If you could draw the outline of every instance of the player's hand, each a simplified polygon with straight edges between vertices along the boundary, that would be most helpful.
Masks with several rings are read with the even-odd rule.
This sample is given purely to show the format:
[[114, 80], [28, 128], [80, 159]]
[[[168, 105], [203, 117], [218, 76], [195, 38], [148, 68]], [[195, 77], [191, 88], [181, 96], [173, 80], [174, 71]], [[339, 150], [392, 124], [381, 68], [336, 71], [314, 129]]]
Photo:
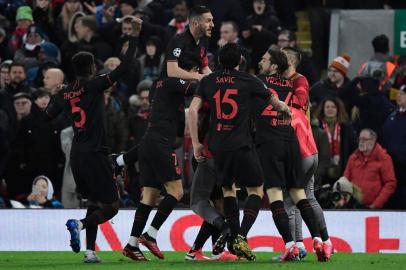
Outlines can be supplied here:
[[204, 146], [202, 144], [198, 143], [199, 144], [194, 144], [193, 146], [194, 156], [197, 162], [203, 162], [205, 160], [204, 151]]
[[278, 102], [278, 106], [277, 110], [282, 113], [290, 117], [291, 117], [291, 112], [289, 106], [282, 101], [280, 101]]
[[196, 71], [195, 76], [196, 80], [200, 81], [202, 78], [206, 76], [205, 74], [197, 73]]

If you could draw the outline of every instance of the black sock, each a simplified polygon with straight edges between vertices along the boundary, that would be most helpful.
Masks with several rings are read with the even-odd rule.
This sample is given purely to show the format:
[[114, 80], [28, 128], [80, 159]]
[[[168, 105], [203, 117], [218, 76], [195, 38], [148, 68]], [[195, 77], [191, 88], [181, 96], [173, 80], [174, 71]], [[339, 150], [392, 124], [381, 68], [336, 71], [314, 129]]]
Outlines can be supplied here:
[[[90, 225], [86, 227], [86, 249], [95, 251], [95, 244], [97, 236], [98, 226], [99, 225]], [[91, 205], [87, 207], [87, 210], [86, 217], [89, 217], [94, 211], [99, 210], [99, 207], [97, 206]]]
[[202, 249], [204, 245], [207, 240], [212, 234], [212, 233], [215, 229], [214, 226], [209, 223], [205, 221], [204, 221], [201, 226], [197, 236], [191, 249], [192, 252], [195, 251]]
[[228, 228], [228, 224], [226, 222], [223, 217], [219, 216], [221, 217], [217, 217], [213, 222], [213, 225], [216, 229], [218, 232], [222, 232], [226, 230]]
[[90, 226], [96, 226], [105, 222], [109, 220], [117, 214], [119, 207], [119, 201], [115, 202], [110, 204], [103, 204], [102, 207], [99, 207], [83, 219], [79, 221], [81, 221], [83, 225], [83, 229], [87, 228]]
[[285, 243], [287, 243], [293, 241], [293, 238], [289, 228], [289, 219], [285, 209], [283, 201], [279, 200], [277, 200], [270, 204], [270, 206], [272, 213], [274, 222], [277, 228]]
[[320, 234], [322, 241], [327, 241], [329, 238], [328, 232], [326, 227], [320, 230]]
[[308, 228], [312, 238], [316, 237], [320, 237], [320, 234], [313, 210], [307, 199], [301, 199], [296, 205], [300, 212], [303, 220]]
[[131, 236], [138, 237], [139, 237], [144, 229], [150, 213], [153, 208], [154, 207], [141, 203], [140, 203], [136, 211], [134, 218], [133, 226], [132, 227]]
[[155, 216], [151, 224], [151, 227], [156, 228], [154, 229], [159, 230], [162, 225], [166, 220], [171, 213], [174, 208], [177, 204], [178, 203], [177, 199], [173, 196], [169, 194], [167, 194], [164, 199], [163, 199], [159, 205]]
[[227, 223], [229, 225], [231, 232], [231, 236], [233, 240], [236, 237], [240, 230], [239, 211], [236, 198], [234, 197], [224, 197], [224, 213]]
[[[211, 236], [212, 242], [212, 246], [213, 248], [220, 235], [220, 231], [214, 227], [213, 226], [213, 230]], [[215, 255], [219, 255], [217, 254], [215, 254], [217, 253], [213, 251], [211, 252]]]
[[262, 200], [260, 196], [256, 195], [250, 195], [247, 199], [244, 209], [244, 214], [243, 219], [241, 224], [240, 233], [242, 236], [246, 237], [249, 231], [257, 218], [259, 210], [261, 206]]

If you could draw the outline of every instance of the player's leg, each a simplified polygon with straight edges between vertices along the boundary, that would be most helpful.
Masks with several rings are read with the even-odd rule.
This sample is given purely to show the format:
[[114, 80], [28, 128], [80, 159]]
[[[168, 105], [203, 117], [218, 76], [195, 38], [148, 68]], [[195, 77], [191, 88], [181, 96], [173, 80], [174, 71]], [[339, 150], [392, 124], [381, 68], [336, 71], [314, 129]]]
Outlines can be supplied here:
[[[86, 250], [84, 260], [85, 263], [97, 263], [101, 262], [101, 260], [97, 255], [95, 251], [95, 245], [97, 236], [98, 226], [99, 225], [91, 225], [86, 228]], [[96, 202], [89, 201], [88, 204], [87, 210], [86, 217], [89, 217], [94, 212], [100, 208]]]
[[80, 230], [93, 227], [103, 223], [109, 220], [117, 214], [119, 207], [119, 200], [116, 186], [113, 180], [113, 174], [111, 166], [106, 155], [99, 153], [81, 153], [71, 155], [71, 159], [72, 171], [77, 185], [84, 198], [87, 198], [91, 201], [100, 203], [98, 209], [92, 209], [86, 217], [80, 221], [71, 219], [67, 221], [66, 225], [71, 234], [71, 245], [74, 252], [80, 252]]

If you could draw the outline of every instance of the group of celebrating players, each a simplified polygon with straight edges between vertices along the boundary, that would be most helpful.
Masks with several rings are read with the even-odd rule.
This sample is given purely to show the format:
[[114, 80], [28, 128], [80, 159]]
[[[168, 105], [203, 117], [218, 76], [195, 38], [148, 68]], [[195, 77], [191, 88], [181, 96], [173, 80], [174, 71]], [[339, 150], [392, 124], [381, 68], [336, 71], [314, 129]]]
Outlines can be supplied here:
[[[192, 248], [186, 255], [186, 260], [235, 260], [241, 257], [251, 261], [256, 258], [247, 242], [247, 236], [257, 217], [265, 191], [268, 199], [274, 222], [285, 243], [286, 250], [277, 260], [284, 261], [303, 259], [307, 253], [304, 246], [301, 226], [303, 218], [313, 239], [313, 247], [319, 261], [329, 261], [333, 252], [322, 210], [313, 193], [314, 180], [313, 175], [317, 166], [317, 150], [306, 115], [308, 100], [308, 84], [306, 78], [296, 72], [296, 67], [300, 61], [300, 54], [293, 48], [269, 48], [259, 63], [260, 73], [257, 77], [238, 70], [241, 59], [241, 53], [238, 45], [229, 43], [223, 46], [218, 53], [219, 69], [213, 73], [208, 66], [207, 55], [207, 42], [214, 24], [211, 12], [206, 7], [198, 6], [191, 10], [189, 17], [189, 27], [184, 33], [176, 35], [168, 45], [166, 57], [166, 68], [159, 79], [154, 82], [150, 94], [152, 102], [147, 132], [137, 146], [114, 159], [115, 166], [122, 166], [139, 161], [140, 182], [143, 187], [142, 196], [136, 211], [129, 240], [123, 251], [123, 255], [137, 261], [149, 260], [140, 249], [140, 244], [146, 247], [158, 258], [165, 259], [156, 242], [158, 231], [183, 195], [183, 187], [174, 149], [185, 130], [185, 97], [194, 96], [186, 113], [186, 120], [191, 136], [197, 166], [191, 189], [191, 209], [204, 220]], [[107, 155], [105, 139], [103, 91], [120, 78], [129, 68], [142, 24], [141, 20], [134, 18], [134, 22], [137, 26], [135, 36], [129, 36], [129, 48], [120, 66], [109, 74], [96, 76], [93, 54], [81, 51], [71, 59], [77, 79], [61, 90], [46, 111], [48, 118], [56, 117], [62, 110], [68, 110], [71, 115], [74, 132], [71, 155], [71, 165], [78, 191], [89, 202], [85, 219], [80, 220], [70, 219], [66, 224], [71, 236], [70, 246], [75, 253], [80, 251], [80, 231], [86, 229], [86, 249], [84, 261], [90, 263], [102, 261], [94, 251], [98, 225], [107, 221], [117, 214], [119, 207], [119, 199], [113, 176], [113, 169]], [[236, 185], [246, 188], [248, 195], [244, 208], [242, 222], [236, 196]], [[148, 229], [144, 232], [147, 220], [163, 189], [166, 195], [158, 204], [156, 213]], [[211, 235], [213, 243], [212, 258], [205, 257], [202, 252], [203, 245]]]

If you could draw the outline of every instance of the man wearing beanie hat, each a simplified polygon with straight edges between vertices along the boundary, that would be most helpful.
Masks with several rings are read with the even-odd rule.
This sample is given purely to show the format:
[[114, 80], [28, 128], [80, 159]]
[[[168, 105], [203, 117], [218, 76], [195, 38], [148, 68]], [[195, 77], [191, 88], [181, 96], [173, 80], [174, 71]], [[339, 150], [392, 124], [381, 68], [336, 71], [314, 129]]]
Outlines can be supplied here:
[[349, 84], [349, 80], [347, 74], [351, 59], [349, 55], [345, 54], [339, 56], [332, 60], [328, 67], [327, 78], [319, 81], [312, 86], [310, 90], [310, 100], [313, 106], [316, 106], [321, 103], [322, 100], [328, 97], [335, 97], [340, 95], [343, 89]]
[[138, 6], [138, 4], [137, 0], [121, 0], [120, 3], [120, 10], [122, 14], [123, 17], [129, 15], [133, 15], [133, 14]]

